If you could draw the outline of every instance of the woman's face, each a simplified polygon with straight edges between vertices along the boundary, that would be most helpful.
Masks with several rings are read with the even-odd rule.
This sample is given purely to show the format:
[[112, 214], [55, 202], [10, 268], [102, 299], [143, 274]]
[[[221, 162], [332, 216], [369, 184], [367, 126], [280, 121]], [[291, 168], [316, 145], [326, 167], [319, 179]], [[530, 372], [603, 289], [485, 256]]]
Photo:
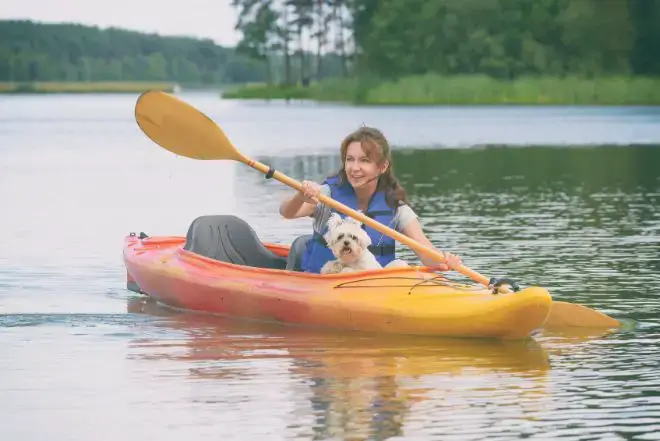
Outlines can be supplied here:
[[359, 141], [354, 141], [348, 145], [344, 167], [349, 182], [354, 188], [363, 186], [371, 182], [377, 182], [377, 178], [387, 169], [387, 161], [383, 161], [380, 165], [374, 160], [370, 159], [364, 151]]

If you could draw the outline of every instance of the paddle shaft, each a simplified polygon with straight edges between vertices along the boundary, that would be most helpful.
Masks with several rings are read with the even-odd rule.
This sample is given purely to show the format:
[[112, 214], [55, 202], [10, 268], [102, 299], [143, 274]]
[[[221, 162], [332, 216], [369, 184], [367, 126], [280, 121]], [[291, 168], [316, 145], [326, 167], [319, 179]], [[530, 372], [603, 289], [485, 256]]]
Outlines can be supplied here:
[[[446, 260], [443, 254], [429, 247], [423, 245], [409, 237], [394, 230], [366, 216], [335, 200], [324, 195], [320, 194], [318, 197], [319, 201], [328, 206], [363, 223], [380, 232], [408, 246], [414, 250], [433, 258], [441, 262], [445, 262]], [[489, 279], [483, 275], [463, 265], [454, 269], [458, 272], [485, 286], [489, 285]], [[272, 177], [286, 185], [302, 192], [302, 184], [298, 181], [289, 177], [278, 171], [273, 171]], [[255, 160], [245, 158], [241, 156], [240, 160], [249, 166], [267, 175], [272, 170], [268, 166]]]

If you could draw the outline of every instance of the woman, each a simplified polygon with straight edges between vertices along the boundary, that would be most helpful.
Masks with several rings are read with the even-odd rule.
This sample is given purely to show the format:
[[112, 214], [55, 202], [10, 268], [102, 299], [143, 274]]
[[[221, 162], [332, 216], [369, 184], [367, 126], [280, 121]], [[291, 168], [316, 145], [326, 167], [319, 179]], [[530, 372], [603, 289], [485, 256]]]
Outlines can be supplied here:
[[[332, 209], [318, 202], [318, 195], [323, 194], [332, 198], [415, 240], [423, 245], [434, 248], [424, 233], [417, 216], [408, 204], [406, 193], [399, 183], [393, 171], [390, 147], [384, 135], [376, 128], [362, 127], [346, 137], [341, 144], [340, 151], [342, 166], [337, 174], [327, 179], [322, 185], [309, 181], [302, 181], [303, 189], [282, 202], [279, 213], [285, 218], [291, 219], [309, 216], [314, 218], [313, 238], [308, 241], [301, 265], [303, 271], [317, 273], [326, 262], [335, 259], [322, 237]], [[376, 230], [364, 225], [372, 241], [370, 249], [381, 265], [385, 266], [395, 259], [395, 241]], [[442, 271], [462, 265], [460, 259], [450, 253], [443, 252], [447, 262], [438, 262], [423, 253], [416, 253], [424, 265], [437, 267]]]

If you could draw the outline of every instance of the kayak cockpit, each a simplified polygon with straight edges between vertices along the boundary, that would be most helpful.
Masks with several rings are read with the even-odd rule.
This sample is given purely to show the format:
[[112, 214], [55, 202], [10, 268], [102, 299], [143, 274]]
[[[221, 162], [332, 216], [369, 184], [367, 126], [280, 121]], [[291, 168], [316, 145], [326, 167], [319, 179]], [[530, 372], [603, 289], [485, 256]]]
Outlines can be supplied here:
[[278, 253], [263, 243], [249, 224], [238, 217], [231, 215], [208, 215], [195, 218], [189, 227], [186, 237], [186, 241], [183, 249], [208, 258], [233, 264], [260, 268], [296, 271], [300, 271], [300, 261], [305, 250], [306, 242], [312, 235], [306, 235], [296, 238], [287, 253]]

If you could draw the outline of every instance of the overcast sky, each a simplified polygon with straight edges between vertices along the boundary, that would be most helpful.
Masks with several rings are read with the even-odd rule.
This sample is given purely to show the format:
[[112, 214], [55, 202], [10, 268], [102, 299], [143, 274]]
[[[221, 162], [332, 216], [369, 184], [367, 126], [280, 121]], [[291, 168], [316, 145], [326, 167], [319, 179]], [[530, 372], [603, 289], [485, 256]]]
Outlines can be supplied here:
[[164, 35], [184, 35], [211, 39], [222, 45], [234, 45], [239, 37], [234, 30], [236, 14], [230, 0], [187, 0], [178, 2], [163, 0], [158, 1], [154, 0], [0, 0], [0, 19], [28, 19], [47, 22], [70, 22], [105, 27], [112, 26], [147, 32], [154, 32]]

